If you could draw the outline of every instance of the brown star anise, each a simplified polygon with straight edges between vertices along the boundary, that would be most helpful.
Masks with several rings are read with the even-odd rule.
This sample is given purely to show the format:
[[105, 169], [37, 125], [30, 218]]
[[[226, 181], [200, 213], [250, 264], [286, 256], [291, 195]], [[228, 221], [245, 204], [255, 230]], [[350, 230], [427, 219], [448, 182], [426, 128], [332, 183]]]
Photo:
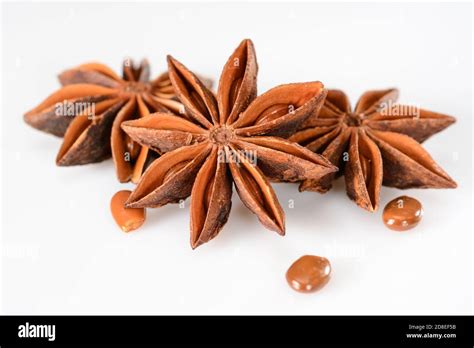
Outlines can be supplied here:
[[148, 61], [144, 60], [136, 67], [130, 59], [125, 59], [123, 66], [123, 76], [121, 77], [108, 67], [99, 63], [88, 63], [66, 71], [59, 75], [59, 79], [63, 86], [32, 110], [25, 114], [25, 121], [35, 128], [65, 138], [56, 159], [57, 165], [66, 166], [98, 162], [108, 158], [112, 154], [119, 182], [133, 181], [137, 183], [146, 164], [152, 157], [147, 148], [140, 146], [131, 140], [119, 127], [123, 121], [146, 116], [154, 112], [178, 113], [183, 105], [178, 102], [167, 73], [163, 73], [153, 81], [149, 81], [150, 71]]
[[191, 247], [195, 248], [215, 237], [226, 222], [231, 208], [232, 182], [245, 206], [256, 215], [264, 226], [283, 235], [285, 231], [284, 214], [275, 194], [267, 179], [282, 181], [298, 181], [306, 179], [318, 179], [324, 175], [338, 170], [330, 162], [303, 147], [273, 135], [289, 135], [316, 109], [322, 105], [326, 93], [321, 82], [298, 83], [278, 86], [256, 98], [257, 61], [251, 40], [244, 40], [229, 58], [222, 72], [216, 98], [193, 73], [172, 57], [168, 57], [169, 75], [178, 96], [187, 110], [188, 119], [165, 114], [159, 114], [124, 123], [122, 127], [132, 139], [145, 146], [166, 153], [150, 165], [127, 202], [126, 207], [158, 207], [170, 203], [176, 203], [191, 195]]
[[[340, 90], [329, 90], [325, 103], [318, 115], [308, 118], [298, 131], [290, 139], [327, 158], [334, 164], [338, 165], [344, 176], [348, 196], [364, 209], [374, 211], [378, 208], [381, 185], [403, 189], [414, 188], [455, 188], [456, 184], [435, 162], [419, 143], [454, 123], [455, 118], [410, 106], [395, 104], [399, 92], [395, 89], [367, 91], [362, 95], [353, 111], [347, 96]], [[307, 180], [301, 183], [300, 190], [324, 192], [330, 189], [334, 174], [329, 174], [321, 180]]]

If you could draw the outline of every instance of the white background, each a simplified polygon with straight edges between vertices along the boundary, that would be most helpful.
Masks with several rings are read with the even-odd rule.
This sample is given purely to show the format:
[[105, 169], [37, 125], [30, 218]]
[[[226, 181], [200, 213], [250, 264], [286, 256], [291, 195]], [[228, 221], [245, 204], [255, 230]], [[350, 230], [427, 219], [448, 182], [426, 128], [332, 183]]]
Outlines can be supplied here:
[[[5, 4], [2, 13], [3, 63], [2, 144], [2, 280], [3, 312], [9, 314], [465, 314], [472, 312], [472, 222], [470, 215], [472, 207], [472, 103], [472, 17], [470, 4], [378, 4], [308, 3], [222, 4], [210, 3], [178, 4]], [[149, 211], [145, 226], [129, 235], [119, 231], [109, 212], [109, 199], [118, 190], [134, 187], [116, 182], [112, 162], [69, 168], [56, 167], [54, 161], [61, 139], [38, 132], [23, 123], [22, 115], [60, 86], [55, 77], [63, 69], [96, 59], [118, 70], [124, 57], [149, 57], [154, 75], [166, 69], [165, 55], [170, 53], [196, 72], [218, 79], [223, 64], [240, 41], [248, 36], [255, 42], [259, 66], [259, 93], [282, 83], [320, 79], [328, 86], [346, 90], [353, 103], [364, 90], [397, 86], [401, 91], [401, 101], [456, 116], [459, 122], [426, 142], [425, 146], [440, 165], [460, 184], [457, 190], [410, 190], [382, 189], [381, 207], [401, 193], [420, 199], [425, 209], [424, 221], [415, 229], [401, 234], [386, 229], [381, 220], [381, 211], [369, 214], [347, 199], [341, 179], [328, 194], [298, 193], [296, 185], [274, 185], [286, 213], [287, 236], [281, 237], [264, 229], [233, 193], [233, 209], [226, 227], [216, 239], [192, 252], [189, 243], [189, 200], [184, 210], [175, 205]], [[296, 293], [286, 285], [284, 274], [294, 260], [306, 253], [329, 257], [333, 267], [332, 280], [319, 292], [308, 295]], [[295, 208], [287, 207], [293, 199]]]

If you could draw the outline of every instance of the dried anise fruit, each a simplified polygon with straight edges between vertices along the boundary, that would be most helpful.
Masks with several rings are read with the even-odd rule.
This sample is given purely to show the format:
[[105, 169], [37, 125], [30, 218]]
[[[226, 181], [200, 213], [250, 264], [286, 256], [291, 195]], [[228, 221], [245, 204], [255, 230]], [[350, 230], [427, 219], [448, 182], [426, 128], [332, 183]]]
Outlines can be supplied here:
[[278, 86], [256, 98], [257, 61], [251, 40], [244, 40], [229, 58], [222, 72], [216, 98], [193, 73], [172, 57], [168, 57], [169, 75], [177, 94], [187, 110], [187, 118], [160, 113], [133, 121], [126, 122], [121, 126], [134, 141], [161, 152], [168, 152], [150, 165], [127, 202], [127, 207], [158, 207], [170, 203], [176, 203], [191, 195], [191, 247], [195, 248], [215, 237], [227, 221], [231, 207], [232, 181], [242, 201], [259, 219], [264, 226], [283, 235], [285, 231], [284, 213], [268, 180], [289, 181], [298, 181], [306, 179], [318, 179], [327, 174], [338, 170], [330, 162], [299, 145], [273, 135], [290, 135], [309, 115], [322, 105], [326, 93], [321, 82], [298, 83]]
[[[319, 114], [308, 118], [300, 128], [290, 139], [327, 158], [334, 164], [338, 166], [344, 175], [348, 196], [361, 207], [373, 212], [378, 208], [381, 185], [403, 189], [414, 188], [455, 188], [456, 184], [436, 163], [420, 144], [434, 134], [444, 129], [456, 121], [452, 117], [413, 107], [395, 104], [399, 92], [395, 89], [367, 91], [361, 97], [354, 110], [352, 110], [347, 96], [340, 90], [329, 90], [326, 100]], [[300, 190], [318, 191], [323, 193], [330, 189], [334, 174], [329, 174], [321, 180], [307, 180], [301, 183]]]
[[138, 181], [146, 164], [153, 158], [147, 149], [132, 141], [119, 127], [123, 121], [144, 117], [154, 112], [178, 113], [182, 108], [182, 104], [178, 102], [167, 73], [162, 74], [154, 80], [149, 80], [150, 71], [148, 62], [144, 60], [137, 67], [129, 58], [123, 62], [123, 77], [119, 76], [107, 66], [97, 63], [88, 63], [66, 71], [59, 75], [59, 79], [63, 86], [32, 110], [25, 114], [25, 121], [35, 128], [65, 138], [56, 159], [57, 165], [66, 166], [98, 162], [113, 156], [119, 182]]

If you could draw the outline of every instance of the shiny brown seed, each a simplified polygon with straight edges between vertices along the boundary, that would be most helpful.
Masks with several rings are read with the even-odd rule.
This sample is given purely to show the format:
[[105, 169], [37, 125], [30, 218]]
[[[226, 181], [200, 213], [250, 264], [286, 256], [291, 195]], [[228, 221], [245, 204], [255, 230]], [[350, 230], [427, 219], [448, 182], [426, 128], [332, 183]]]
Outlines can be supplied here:
[[288, 283], [294, 290], [307, 293], [315, 291], [321, 288], [329, 281], [331, 270], [331, 266], [329, 260], [323, 257], [309, 255], [305, 255], [298, 259], [291, 265], [286, 274], [286, 278]]
[[138, 228], [142, 225], [145, 220], [146, 213], [144, 208], [125, 208], [124, 204], [125, 204], [131, 193], [131, 191], [127, 190], [123, 190], [117, 192], [112, 198], [110, 204], [112, 215], [116, 222], [119, 226], [124, 232], [129, 232]]
[[417, 200], [411, 197], [405, 196], [401, 196], [391, 201], [385, 206], [382, 217], [385, 225], [389, 228], [396, 231], [405, 231], [415, 227], [420, 221], [423, 215], [423, 209], [421, 203]]

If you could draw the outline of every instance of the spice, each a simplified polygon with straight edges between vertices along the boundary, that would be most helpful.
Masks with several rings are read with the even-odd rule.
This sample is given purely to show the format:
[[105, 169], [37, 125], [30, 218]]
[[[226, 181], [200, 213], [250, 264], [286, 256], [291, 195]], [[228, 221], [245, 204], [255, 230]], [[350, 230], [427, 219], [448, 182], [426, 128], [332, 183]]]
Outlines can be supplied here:
[[286, 274], [286, 278], [288, 283], [294, 290], [307, 293], [315, 291], [323, 287], [329, 280], [331, 272], [331, 266], [329, 260], [323, 257], [311, 255], [305, 255], [298, 259], [291, 265]]
[[154, 80], [149, 80], [150, 70], [148, 62], [144, 60], [137, 67], [129, 58], [123, 62], [123, 73], [121, 77], [108, 67], [99, 63], [88, 63], [66, 71], [58, 76], [63, 87], [51, 95], [37, 107], [25, 114], [25, 122], [40, 130], [65, 137], [56, 159], [57, 165], [66, 166], [99, 162], [112, 156], [114, 161], [118, 180], [122, 182], [132, 181], [137, 182], [141, 175], [149, 158], [148, 149], [130, 140], [120, 128], [121, 122], [146, 116], [157, 111], [177, 114], [182, 108], [182, 104], [178, 102], [167, 73], [162, 74]]
[[289, 135], [313, 112], [322, 105], [326, 93], [321, 82], [281, 85], [256, 98], [257, 61], [251, 40], [244, 40], [233, 53], [223, 69], [216, 98], [193, 73], [172, 57], [168, 57], [170, 78], [181, 101], [187, 110], [187, 118], [158, 113], [138, 120], [126, 122], [121, 126], [134, 141], [161, 152], [169, 151], [154, 162], [144, 174], [127, 203], [127, 207], [159, 207], [169, 203], [176, 203], [191, 195], [191, 247], [195, 248], [215, 237], [227, 221], [231, 207], [232, 183], [236, 186], [240, 198], [246, 207], [255, 214], [264, 226], [282, 235], [285, 233], [284, 213], [268, 180], [295, 181], [319, 178], [337, 170], [329, 161], [294, 143], [270, 135]]
[[421, 203], [414, 198], [406, 196], [400, 196], [387, 203], [384, 209], [382, 217], [385, 225], [389, 228], [396, 231], [405, 231], [414, 228], [421, 221], [423, 214], [423, 209]]
[[[330, 90], [319, 114], [307, 119], [300, 129], [290, 139], [303, 145], [315, 152], [321, 154], [341, 169], [340, 174], [344, 175], [348, 196], [361, 207], [370, 211], [378, 210], [380, 191], [382, 185], [403, 189], [414, 188], [453, 188], [457, 186], [454, 180], [437, 164], [420, 144], [434, 134], [444, 129], [456, 121], [453, 117], [413, 107], [395, 104], [399, 92], [395, 89], [364, 92], [353, 111], [346, 94], [338, 90]], [[331, 188], [331, 183], [335, 176], [333, 172], [321, 180], [306, 180], [300, 186], [300, 190], [317, 191], [323, 193]]]
[[112, 215], [119, 227], [125, 232], [129, 232], [138, 228], [144, 223], [146, 215], [145, 209], [141, 208], [125, 208], [124, 204], [129, 197], [132, 192], [127, 190], [123, 190], [119, 191], [112, 197], [110, 205]]

